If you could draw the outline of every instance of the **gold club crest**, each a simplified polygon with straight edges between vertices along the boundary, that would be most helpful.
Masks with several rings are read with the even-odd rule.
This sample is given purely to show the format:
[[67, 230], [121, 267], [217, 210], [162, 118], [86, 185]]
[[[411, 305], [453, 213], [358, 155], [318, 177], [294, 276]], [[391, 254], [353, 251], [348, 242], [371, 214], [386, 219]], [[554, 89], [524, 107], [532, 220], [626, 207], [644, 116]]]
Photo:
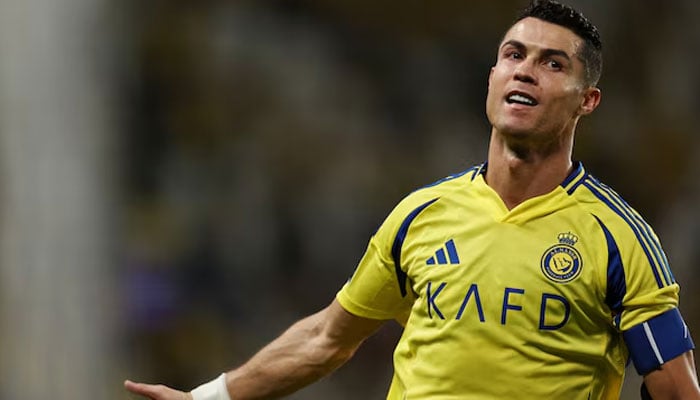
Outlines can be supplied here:
[[567, 283], [579, 276], [583, 265], [583, 261], [579, 252], [574, 246], [578, 241], [578, 237], [574, 234], [570, 232], [558, 234], [558, 239], [559, 243], [548, 248], [543, 255], [541, 259], [541, 270], [548, 279], [558, 283]]

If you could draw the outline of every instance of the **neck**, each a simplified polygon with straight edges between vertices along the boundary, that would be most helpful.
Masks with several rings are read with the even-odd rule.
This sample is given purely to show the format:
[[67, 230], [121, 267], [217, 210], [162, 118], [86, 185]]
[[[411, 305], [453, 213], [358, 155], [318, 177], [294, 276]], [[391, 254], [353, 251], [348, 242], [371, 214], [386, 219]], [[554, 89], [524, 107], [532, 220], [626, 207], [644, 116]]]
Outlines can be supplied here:
[[573, 135], [569, 136], [559, 143], [544, 147], [524, 142], [520, 142], [509, 140], [493, 129], [490, 142], [488, 156], [488, 167], [485, 178], [489, 186], [496, 191], [509, 210], [528, 199], [548, 193], [561, 183], [571, 171], [572, 165], [571, 157], [573, 146]]

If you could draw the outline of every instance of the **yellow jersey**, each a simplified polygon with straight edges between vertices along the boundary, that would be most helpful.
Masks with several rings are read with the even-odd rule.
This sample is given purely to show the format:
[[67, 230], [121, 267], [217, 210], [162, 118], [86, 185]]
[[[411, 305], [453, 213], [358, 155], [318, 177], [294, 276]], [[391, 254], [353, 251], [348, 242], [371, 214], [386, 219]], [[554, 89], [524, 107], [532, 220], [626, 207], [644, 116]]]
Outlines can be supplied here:
[[[373, 319], [397, 319], [405, 328], [394, 353], [394, 373], [387, 399], [453, 399], [618, 399], [629, 351], [622, 332], [677, 309], [679, 289], [656, 235], [642, 217], [612, 190], [587, 173], [582, 164], [576, 163], [570, 176], [550, 193], [529, 199], [509, 211], [495, 191], [484, 181], [486, 163], [412, 192], [397, 205], [372, 238], [353, 276], [336, 295], [340, 304], [352, 314]], [[661, 346], [662, 362], [678, 355]], [[692, 346], [692, 341], [673, 352], [684, 351]], [[657, 355], [649, 343], [649, 358]], [[650, 369], [659, 364], [652, 360]]]

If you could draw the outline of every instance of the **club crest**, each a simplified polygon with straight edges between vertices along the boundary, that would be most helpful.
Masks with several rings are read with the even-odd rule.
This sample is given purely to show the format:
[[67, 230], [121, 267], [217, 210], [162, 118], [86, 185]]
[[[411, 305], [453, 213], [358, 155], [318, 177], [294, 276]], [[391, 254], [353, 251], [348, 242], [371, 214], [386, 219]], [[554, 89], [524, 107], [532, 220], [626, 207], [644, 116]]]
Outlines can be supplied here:
[[574, 247], [578, 240], [577, 236], [570, 232], [558, 234], [558, 239], [559, 243], [548, 248], [543, 255], [541, 259], [541, 270], [548, 279], [558, 283], [566, 283], [571, 281], [579, 276], [583, 265], [583, 261], [579, 252]]

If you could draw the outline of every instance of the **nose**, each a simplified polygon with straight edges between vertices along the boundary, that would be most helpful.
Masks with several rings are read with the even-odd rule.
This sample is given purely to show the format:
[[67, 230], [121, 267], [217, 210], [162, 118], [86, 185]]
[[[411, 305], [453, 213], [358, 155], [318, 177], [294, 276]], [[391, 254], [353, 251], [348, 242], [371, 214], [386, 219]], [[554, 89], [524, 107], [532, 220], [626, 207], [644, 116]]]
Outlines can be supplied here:
[[527, 60], [520, 62], [514, 72], [514, 79], [521, 82], [533, 84], [537, 84], [537, 79], [534, 71], [534, 67], [531, 61]]

